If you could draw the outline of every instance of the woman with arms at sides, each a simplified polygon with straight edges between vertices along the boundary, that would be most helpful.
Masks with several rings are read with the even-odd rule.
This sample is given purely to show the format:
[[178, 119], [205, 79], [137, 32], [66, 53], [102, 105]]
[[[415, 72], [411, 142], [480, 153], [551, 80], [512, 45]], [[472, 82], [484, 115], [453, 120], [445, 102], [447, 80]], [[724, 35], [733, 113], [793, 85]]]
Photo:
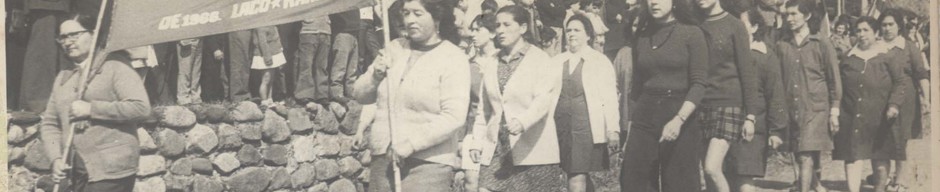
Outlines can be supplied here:
[[560, 166], [568, 175], [568, 191], [573, 192], [594, 191], [593, 184], [589, 177], [588, 172], [606, 171], [609, 167], [609, 156], [608, 149], [616, 150], [619, 143], [619, 114], [615, 72], [613, 65], [602, 52], [592, 49], [593, 41], [598, 38], [594, 33], [593, 23], [586, 15], [576, 14], [567, 21], [565, 30], [567, 51], [555, 57], [562, 64], [555, 66], [555, 72], [562, 74], [555, 84], [560, 84], [558, 102], [554, 111], [554, 117], [560, 149]]
[[799, 165], [800, 191], [809, 191], [811, 186], [815, 186], [816, 191], [825, 191], [815, 173], [819, 163], [820, 153], [834, 149], [831, 136], [839, 131], [839, 120], [842, 89], [838, 63], [838, 54], [829, 41], [828, 37], [817, 34], [819, 29], [809, 21], [820, 16], [812, 14], [817, 2], [813, 0], [790, 0], [784, 6], [784, 14], [788, 30], [783, 33], [784, 37], [777, 41], [776, 49], [778, 57], [781, 59], [783, 83], [787, 96], [787, 109], [790, 119], [788, 126], [792, 132], [790, 138]]
[[781, 136], [786, 129], [787, 119], [782, 81], [780, 72], [781, 68], [780, 62], [775, 52], [771, 49], [771, 45], [766, 42], [772, 26], [767, 25], [765, 20], [757, 8], [753, 8], [742, 19], [750, 36], [750, 57], [757, 70], [758, 81], [757, 100], [758, 104], [753, 112], [756, 117], [753, 139], [746, 142], [732, 142], [728, 151], [725, 173], [730, 175], [729, 182], [734, 190], [742, 192], [754, 192], [758, 190], [755, 179], [765, 176], [768, 156], [767, 146], [775, 150], [783, 144]]
[[921, 109], [929, 109], [929, 100], [928, 96], [929, 88], [929, 71], [925, 66], [923, 58], [920, 50], [914, 42], [907, 39], [902, 36], [905, 32], [902, 30], [905, 25], [903, 17], [896, 9], [883, 12], [877, 20], [881, 27], [881, 37], [890, 53], [897, 57], [901, 69], [904, 73], [904, 77], [910, 86], [905, 87], [906, 97], [900, 107], [900, 114], [892, 129], [898, 158], [893, 158], [896, 162], [896, 171], [895, 178], [891, 179], [881, 177], [885, 180], [890, 180], [889, 188], [899, 191], [906, 190], [906, 185], [909, 178], [907, 173], [912, 170], [905, 169], [906, 161], [904, 157], [906, 149], [907, 141], [911, 136], [914, 129], [922, 129], [916, 127], [922, 118]]
[[631, 97], [637, 105], [633, 114], [632, 123], [625, 148], [621, 176], [621, 190], [627, 192], [647, 192], [651, 191], [684, 192], [701, 190], [699, 162], [701, 161], [703, 137], [695, 110], [705, 93], [705, 87], [708, 70], [708, 48], [702, 31], [687, 14], [693, 12], [687, 1], [665, 0], [647, 0], [645, 8], [649, 20], [639, 27], [633, 55], [635, 59]]
[[723, 167], [729, 147], [732, 143], [743, 142], [750, 142], [753, 138], [755, 130], [756, 116], [754, 112], [759, 104], [757, 100], [758, 79], [757, 70], [750, 57], [750, 36], [742, 21], [735, 16], [722, 8], [723, 4], [720, 0], [698, 0], [698, 13], [706, 19], [700, 26], [705, 34], [709, 52], [708, 58], [709, 62], [706, 89], [699, 111], [703, 114], [703, 127], [706, 141], [707, 151], [703, 164], [709, 187], [719, 192], [731, 192]]
[[465, 126], [470, 93], [470, 65], [462, 50], [452, 43], [441, 38], [440, 28], [453, 27], [453, 8], [443, 2], [427, 0], [405, 0], [401, 13], [405, 30], [404, 37], [390, 42], [369, 68], [354, 84], [353, 95], [361, 104], [376, 104], [377, 108], [369, 140], [370, 148], [373, 152], [373, 161], [370, 165], [370, 191], [390, 191], [394, 190], [392, 162], [397, 161], [401, 167], [401, 188], [405, 191], [450, 191], [454, 180], [454, 169], [460, 166], [457, 156], [458, 148], [457, 132]]
[[907, 142], [894, 140], [894, 136], [891, 124], [898, 116], [900, 107], [905, 100], [906, 89], [910, 82], [903, 73], [899, 58], [890, 54], [886, 45], [876, 39], [879, 28], [877, 21], [870, 17], [862, 17], [856, 21], [853, 30], [858, 38], [858, 44], [850, 50], [840, 65], [844, 96], [842, 100], [842, 111], [845, 115], [840, 117], [840, 130], [835, 136], [835, 148], [832, 159], [845, 161], [845, 171], [849, 191], [856, 192], [860, 190], [861, 185], [863, 160], [870, 159], [876, 178], [875, 191], [884, 191], [887, 184], [888, 167], [891, 159], [903, 158], [903, 148], [898, 149], [894, 142]]
[[479, 159], [475, 160], [469, 156], [469, 151], [477, 142], [474, 141], [472, 129], [475, 118], [480, 117], [478, 113], [479, 104], [482, 96], [482, 81], [483, 73], [481, 72], [482, 66], [492, 66], [497, 64], [497, 60], [496, 55], [499, 50], [493, 41], [495, 37], [495, 30], [497, 25], [495, 19], [495, 14], [490, 13], [477, 16], [469, 25], [469, 32], [472, 49], [476, 49], [470, 59], [471, 80], [470, 103], [466, 135], [463, 141], [461, 149], [461, 155], [462, 168], [465, 170], [466, 176], [465, 190], [472, 192], [478, 191], [479, 187], [479, 178], [480, 164]]
[[[69, 191], [88, 192], [124, 192], [133, 190], [136, 176], [139, 157], [139, 145], [136, 132], [137, 124], [151, 115], [150, 103], [140, 77], [129, 65], [130, 59], [126, 52], [117, 52], [108, 55], [106, 59], [94, 58], [105, 62], [98, 64], [92, 60], [93, 39], [96, 34], [94, 17], [80, 14], [70, 14], [59, 26], [56, 40], [72, 62], [77, 66], [73, 69], [60, 71], [56, 78], [52, 93], [40, 124], [40, 136], [45, 148], [46, 155], [52, 160], [52, 175], [56, 180], [65, 178], [67, 172], [71, 184]], [[66, 148], [69, 134], [74, 134], [70, 150]], [[71, 152], [63, 157], [62, 150]]]
[[533, 45], [529, 39], [528, 23], [530, 19], [525, 9], [518, 6], [508, 6], [500, 9], [496, 15], [496, 42], [502, 49], [497, 53], [498, 63], [494, 65], [481, 65], [483, 74], [482, 97], [473, 131], [475, 140], [481, 143], [470, 151], [472, 158], [484, 164], [480, 172], [480, 191], [557, 191], [563, 188], [562, 176], [564, 173], [556, 166], [559, 162], [558, 141], [554, 119], [549, 116], [557, 99], [557, 85], [545, 81], [549, 79], [560, 78], [551, 69], [558, 63], [551, 60], [548, 54]]

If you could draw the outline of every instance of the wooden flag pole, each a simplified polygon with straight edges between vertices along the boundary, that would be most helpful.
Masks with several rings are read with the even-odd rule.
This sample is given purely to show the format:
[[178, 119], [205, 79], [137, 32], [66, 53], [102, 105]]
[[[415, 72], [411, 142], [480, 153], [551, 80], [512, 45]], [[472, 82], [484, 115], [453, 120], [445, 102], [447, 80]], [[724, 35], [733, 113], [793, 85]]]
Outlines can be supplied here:
[[[98, 40], [100, 36], [103, 17], [109, 0], [102, 0], [99, 10], [92, 40], [93, 44], [89, 54], [90, 63], [82, 68], [83, 73], [80, 77], [78, 99], [81, 100], [87, 88], [87, 80], [92, 68], [95, 63], [95, 57], [97, 49]], [[71, 122], [70, 124], [64, 149], [61, 157], [65, 160], [67, 165], [69, 164], [68, 158], [71, 150], [70, 150], [74, 137], [76, 129], [81, 123], [79, 122]], [[56, 181], [52, 192], [58, 192], [61, 186], [61, 181]], [[68, 174], [67, 176], [62, 179], [68, 179]]]
[[[392, 129], [393, 123], [392, 124], [391, 101], [390, 97], [391, 93], [390, 82], [386, 77], [386, 92], [388, 96], [386, 96], [387, 102], [386, 101], [388, 116], [388, 123], [390, 143], [388, 153], [389, 157], [392, 157], [391, 164], [393, 171], [393, 185], [395, 192], [402, 192], [401, 181], [401, 173], [399, 165], [400, 161], [391, 145], [394, 141], [394, 130]], [[387, 54], [389, 46], [391, 42], [390, 35], [390, 30], [392, 30], [389, 23], [389, 11], [385, 6], [388, 0], [379, 0], [381, 13], [382, 17], [383, 35], [385, 54]], [[384, 63], [389, 64], [391, 59], [386, 55], [382, 57]], [[388, 69], [386, 68], [386, 74]]]

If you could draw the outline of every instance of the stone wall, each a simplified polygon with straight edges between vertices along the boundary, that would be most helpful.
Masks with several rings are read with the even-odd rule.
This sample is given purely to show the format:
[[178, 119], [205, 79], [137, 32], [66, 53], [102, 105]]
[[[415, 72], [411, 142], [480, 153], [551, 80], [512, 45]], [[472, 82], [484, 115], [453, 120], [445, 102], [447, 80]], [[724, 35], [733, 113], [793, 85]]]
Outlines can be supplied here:
[[[141, 146], [139, 167], [135, 192], [185, 191], [214, 192], [228, 191], [249, 192], [272, 191], [311, 191], [348, 192], [363, 191], [369, 172], [365, 168], [370, 162], [370, 152], [357, 145], [355, 136], [360, 106], [352, 101], [346, 106], [333, 103], [327, 107], [314, 104], [303, 107], [291, 108], [280, 106], [269, 109], [264, 109], [248, 101], [235, 104], [210, 104], [186, 106], [167, 106], [154, 108], [154, 117], [136, 130]], [[32, 122], [9, 125], [10, 191], [50, 191], [51, 185], [49, 174], [51, 162], [45, 155], [38, 133], [38, 122]]]

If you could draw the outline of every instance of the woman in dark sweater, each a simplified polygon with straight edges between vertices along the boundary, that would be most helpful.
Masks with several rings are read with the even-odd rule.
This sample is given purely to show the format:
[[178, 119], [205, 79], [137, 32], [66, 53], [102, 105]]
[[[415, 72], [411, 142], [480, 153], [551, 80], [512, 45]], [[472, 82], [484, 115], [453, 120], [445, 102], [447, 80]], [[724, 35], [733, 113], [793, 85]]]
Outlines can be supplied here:
[[750, 58], [756, 69], [758, 88], [756, 98], [758, 105], [750, 112], [756, 116], [753, 138], [747, 142], [736, 142], [730, 143], [726, 165], [728, 166], [726, 173], [730, 175], [729, 182], [735, 185], [730, 186], [740, 192], [752, 192], [757, 191], [754, 178], [759, 178], [765, 175], [767, 158], [769, 153], [766, 153], [768, 146], [773, 149], [777, 149], [783, 142], [780, 136], [786, 127], [787, 119], [782, 81], [780, 61], [772, 50], [770, 44], [765, 41], [772, 27], [767, 25], [763, 16], [758, 9], [752, 9], [746, 15], [741, 17], [744, 22], [749, 34], [751, 34], [750, 43]]
[[[634, 121], [624, 151], [625, 155], [621, 172], [621, 189], [628, 192], [635, 191], [646, 192], [650, 191], [681, 192], [696, 191], [700, 190], [699, 162], [702, 150], [702, 131], [697, 124], [693, 113], [705, 93], [708, 62], [708, 51], [702, 30], [688, 22], [689, 17], [679, 14], [692, 12], [685, 1], [665, 0], [649, 0], [646, 7], [651, 20], [639, 29], [635, 50], [635, 71], [632, 83], [634, 88], [630, 98], [635, 98], [637, 104], [636, 109], [643, 113], [635, 113]], [[658, 181], [661, 175], [662, 181]]]
[[706, 19], [700, 26], [705, 34], [709, 49], [709, 68], [705, 93], [700, 111], [702, 113], [705, 138], [707, 143], [707, 152], [704, 162], [705, 173], [708, 177], [709, 186], [719, 192], [729, 192], [730, 188], [722, 167], [730, 144], [736, 142], [749, 142], [753, 137], [756, 118], [754, 114], [756, 104], [757, 77], [756, 69], [749, 59], [750, 47], [749, 35], [742, 22], [724, 10], [719, 0], [698, 0], [699, 13]]

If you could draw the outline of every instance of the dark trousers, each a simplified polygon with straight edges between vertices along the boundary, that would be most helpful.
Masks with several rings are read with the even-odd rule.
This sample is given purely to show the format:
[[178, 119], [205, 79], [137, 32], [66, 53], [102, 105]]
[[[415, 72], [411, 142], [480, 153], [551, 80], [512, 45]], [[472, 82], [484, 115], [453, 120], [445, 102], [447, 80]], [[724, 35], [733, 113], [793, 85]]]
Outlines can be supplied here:
[[294, 71], [295, 86], [294, 91], [294, 98], [300, 100], [309, 100], [311, 101], [325, 99], [329, 98], [330, 85], [329, 72], [329, 55], [331, 47], [331, 40], [329, 34], [318, 33], [314, 34], [300, 34], [300, 41], [297, 56], [298, 61]]
[[64, 13], [57, 11], [50, 11], [34, 10], [30, 13], [33, 19], [32, 28], [30, 32], [30, 38], [27, 44], [24, 59], [22, 67], [22, 71], [16, 71], [22, 75], [19, 94], [19, 101], [18, 105], [20, 109], [37, 113], [44, 111], [52, 90], [55, 79], [59, 71], [65, 69], [70, 69], [75, 65], [66, 58], [59, 44], [55, 41], [60, 15]]
[[229, 42], [228, 47], [228, 51], [224, 56], [229, 60], [223, 64], [223, 72], [227, 72], [223, 77], [223, 88], [228, 100], [235, 102], [244, 101], [250, 99], [249, 83], [250, 67], [252, 59], [252, 55], [250, 51], [251, 39], [251, 30], [242, 30], [242, 31], [229, 32], [228, 38]]
[[685, 94], [645, 94], [639, 97], [637, 109], [640, 113], [635, 113], [634, 123], [627, 138], [621, 172], [621, 190], [625, 192], [647, 192], [651, 191], [676, 192], [700, 191], [700, 169], [699, 164], [702, 154], [703, 134], [699, 124], [697, 114], [693, 113], [684, 123], [677, 140], [666, 142], [659, 142], [665, 124], [675, 117], [684, 100]]
[[331, 72], [330, 79], [331, 83], [330, 94], [333, 99], [342, 98], [347, 98], [351, 96], [352, 83], [354, 82], [358, 66], [358, 40], [353, 34], [342, 32], [335, 35], [332, 47], [332, 66], [330, 66]]

